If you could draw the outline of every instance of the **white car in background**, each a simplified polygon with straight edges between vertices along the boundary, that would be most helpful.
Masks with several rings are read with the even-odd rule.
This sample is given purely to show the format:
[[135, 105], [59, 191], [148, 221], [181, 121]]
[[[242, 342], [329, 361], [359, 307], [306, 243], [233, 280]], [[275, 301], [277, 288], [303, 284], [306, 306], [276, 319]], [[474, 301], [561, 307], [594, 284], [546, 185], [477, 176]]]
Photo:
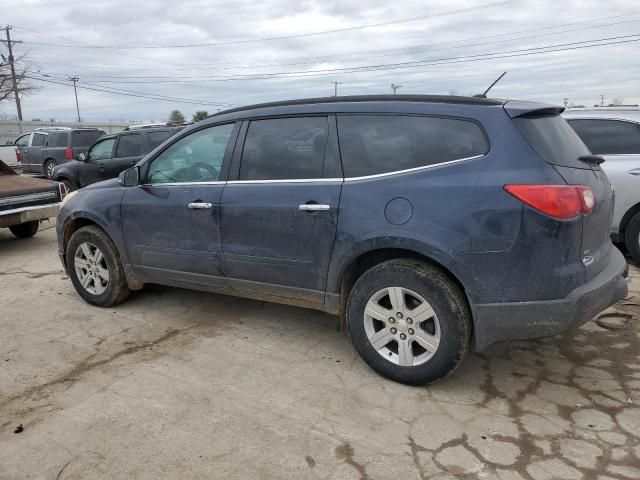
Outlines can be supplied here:
[[615, 190], [615, 204], [611, 230], [612, 240], [618, 244], [623, 244], [636, 262], [640, 262], [640, 107], [601, 107], [597, 108], [566, 109], [563, 115], [594, 155], [600, 155], [606, 159], [602, 166]]

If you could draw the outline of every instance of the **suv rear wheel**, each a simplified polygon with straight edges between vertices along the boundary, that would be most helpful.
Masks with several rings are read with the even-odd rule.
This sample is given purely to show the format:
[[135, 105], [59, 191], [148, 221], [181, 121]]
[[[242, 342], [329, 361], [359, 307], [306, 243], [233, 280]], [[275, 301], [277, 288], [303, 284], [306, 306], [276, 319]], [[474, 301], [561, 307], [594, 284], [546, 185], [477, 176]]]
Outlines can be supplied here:
[[52, 179], [54, 169], [56, 165], [55, 161], [51, 159], [48, 160], [44, 162], [43, 169], [44, 174], [48, 179]]
[[630, 221], [627, 226], [625, 230], [625, 245], [630, 255], [632, 256], [633, 260], [640, 263], [640, 213], [637, 213]]
[[469, 347], [471, 336], [471, 317], [464, 294], [442, 271], [426, 263], [410, 259], [399, 259], [384, 262], [370, 269], [358, 278], [348, 297], [346, 322], [348, 331], [357, 350], [368, 365], [383, 376], [402, 383], [414, 385], [429, 384], [446, 376], [458, 366]]
[[95, 226], [87, 226], [76, 231], [70, 238], [66, 251], [66, 264], [68, 273], [76, 290], [83, 299], [89, 303], [103, 307], [107, 307], [121, 303], [128, 297], [130, 293], [118, 251], [109, 237], [99, 228]]

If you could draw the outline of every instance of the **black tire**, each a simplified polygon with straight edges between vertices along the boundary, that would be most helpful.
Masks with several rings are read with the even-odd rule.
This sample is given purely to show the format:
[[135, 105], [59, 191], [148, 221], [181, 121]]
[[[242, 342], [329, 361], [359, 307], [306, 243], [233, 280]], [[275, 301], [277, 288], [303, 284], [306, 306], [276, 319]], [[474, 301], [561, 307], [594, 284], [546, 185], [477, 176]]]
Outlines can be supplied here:
[[[126, 280], [125, 274], [117, 248], [103, 230], [96, 226], [86, 226], [73, 233], [67, 246], [65, 259], [69, 276], [76, 290], [81, 297], [90, 304], [102, 307], [109, 307], [120, 303], [127, 299], [130, 293]], [[102, 252], [108, 273], [109, 279], [105, 291], [97, 295], [89, 292], [81, 283], [75, 268], [74, 259], [77, 249], [85, 242], [92, 244]]]
[[40, 221], [30, 221], [22, 224], [11, 226], [9, 228], [13, 235], [19, 238], [29, 238], [34, 236], [38, 232]]
[[[470, 346], [472, 320], [465, 296], [458, 286], [441, 269], [415, 259], [398, 259], [383, 262], [367, 271], [358, 278], [348, 296], [346, 312], [346, 327], [357, 351], [369, 366], [384, 377], [409, 385], [426, 385], [445, 377], [459, 365]], [[402, 366], [391, 361], [376, 350], [369, 340], [365, 327], [365, 305], [378, 292], [389, 287], [399, 287], [412, 291], [424, 298], [436, 314], [439, 326], [440, 338], [438, 346], [425, 363], [413, 366]], [[409, 343], [412, 349], [418, 348], [415, 343]], [[389, 348], [393, 349], [392, 342]]]
[[77, 188], [74, 183], [71, 180], [64, 178], [60, 180], [59, 181], [64, 184], [67, 190], [67, 192], [71, 192], [72, 191], [77, 190]]
[[53, 159], [49, 159], [44, 162], [43, 167], [43, 175], [48, 179], [52, 179], [52, 175], [53, 171], [56, 165], [56, 163]]
[[630, 221], [627, 225], [625, 232], [625, 245], [628, 252], [630, 254], [634, 261], [640, 263], [640, 213], [637, 213]]

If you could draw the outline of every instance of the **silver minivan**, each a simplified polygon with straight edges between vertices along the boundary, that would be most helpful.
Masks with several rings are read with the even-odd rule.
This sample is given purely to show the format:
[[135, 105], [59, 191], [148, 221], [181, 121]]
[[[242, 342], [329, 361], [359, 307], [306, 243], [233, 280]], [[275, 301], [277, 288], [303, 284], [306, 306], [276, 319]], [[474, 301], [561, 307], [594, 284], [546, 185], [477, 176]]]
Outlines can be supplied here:
[[615, 204], [611, 230], [612, 238], [615, 243], [624, 245], [635, 261], [640, 262], [640, 107], [600, 107], [592, 108], [568, 109], [563, 115], [593, 154], [606, 158], [602, 166], [615, 190]]

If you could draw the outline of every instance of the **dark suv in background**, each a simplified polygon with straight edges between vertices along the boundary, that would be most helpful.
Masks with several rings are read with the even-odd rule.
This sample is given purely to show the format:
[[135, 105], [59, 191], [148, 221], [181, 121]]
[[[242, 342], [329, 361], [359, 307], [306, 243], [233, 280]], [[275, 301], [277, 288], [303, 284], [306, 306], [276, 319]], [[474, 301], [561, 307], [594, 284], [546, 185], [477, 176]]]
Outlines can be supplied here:
[[67, 195], [56, 224], [60, 257], [77, 292], [89, 303], [109, 308], [149, 282], [292, 304], [342, 315], [356, 350], [373, 369], [392, 379], [411, 384], [431, 383], [455, 369], [469, 349], [482, 350], [496, 341], [554, 335], [580, 325], [627, 294], [626, 261], [608, 238], [613, 204], [612, 189], [598, 162], [560, 114], [563, 108], [537, 103], [461, 97], [397, 96], [337, 97], [265, 104], [222, 112], [187, 128], [112, 181], [105, 181]]
[[95, 128], [82, 128], [50, 127], [37, 130], [21, 136], [15, 141], [17, 160], [22, 164], [24, 173], [43, 175], [51, 179], [55, 167], [75, 158], [81, 153], [86, 153], [89, 146], [106, 132]]
[[67, 162], [55, 168], [52, 174], [54, 180], [64, 183], [68, 190], [72, 191], [103, 180], [117, 177], [120, 172], [134, 165], [146, 154], [150, 152], [184, 127], [151, 127], [149, 128], [131, 129], [101, 138], [89, 148], [87, 153], [79, 155], [77, 160]]

